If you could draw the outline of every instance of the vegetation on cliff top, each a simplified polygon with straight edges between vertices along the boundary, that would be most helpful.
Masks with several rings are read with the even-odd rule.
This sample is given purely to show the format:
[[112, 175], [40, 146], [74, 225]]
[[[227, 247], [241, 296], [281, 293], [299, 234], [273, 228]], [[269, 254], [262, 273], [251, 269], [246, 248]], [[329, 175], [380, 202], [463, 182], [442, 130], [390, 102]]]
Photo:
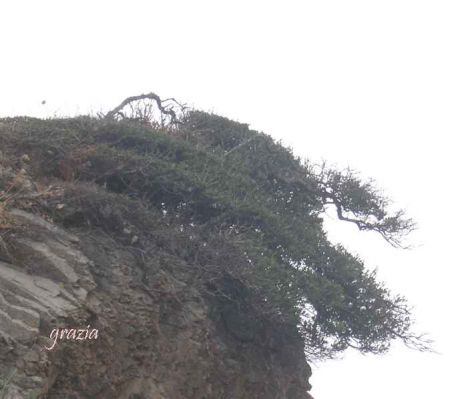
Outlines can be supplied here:
[[[427, 349], [426, 341], [413, 333], [410, 311], [404, 298], [390, 293], [373, 272], [366, 269], [360, 259], [328, 241], [321, 217], [328, 206], [335, 207], [338, 218], [355, 224], [359, 229], [375, 231], [392, 245], [401, 247], [403, 236], [415, 227], [402, 211], [390, 213], [388, 200], [369, 182], [349, 170], [341, 171], [311, 164], [294, 156], [292, 152], [265, 134], [250, 130], [247, 126], [219, 116], [197, 111], [186, 111], [178, 123], [150, 125], [142, 117], [130, 120], [116, 111], [110, 117], [39, 120], [30, 118], [13, 118], [0, 120], [0, 145], [17, 157], [8, 162], [19, 170], [21, 157], [27, 154], [30, 173], [36, 182], [63, 182], [63, 201], [68, 201], [69, 212], [61, 206], [50, 208], [51, 198], [27, 205], [68, 226], [92, 224], [115, 234], [124, 227], [116, 214], [139, 227], [142, 233], [153, 238], [172, 227], [185, 236], [185, 243], [174, 246], [181, 256], [190, 252], [191, 263], [213, 277], [204, 280], [207, 294], [222, 297], [268, 323], [274, 329], [283, 326], [297, 330], [304, 341], [306, 353], [313, 359], [330, 357], [350, 347], [366, 352], [380, 353], [386, 351], [394, 338], [420, 349]], [[238, 289], [229, 291], [222, 283], [228, 278], [236, 282]], [[106, 206], [114, 209], [112, 221], [101, 217]], [[169, 114], [172, 123], [176, 115]]]

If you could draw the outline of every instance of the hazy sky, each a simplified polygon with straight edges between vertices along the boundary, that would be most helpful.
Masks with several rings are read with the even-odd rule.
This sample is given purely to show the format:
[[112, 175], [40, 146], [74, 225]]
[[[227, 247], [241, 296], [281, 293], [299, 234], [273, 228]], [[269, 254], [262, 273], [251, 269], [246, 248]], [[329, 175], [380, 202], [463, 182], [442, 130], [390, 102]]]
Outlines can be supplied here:
[[468, 274], [465, 250], [468, 220], [464, 206], [466, 202], [468, 79], [468, 2], [444, 0], [342, 1], [136, 1], [16, 1], [0, 2], [0, 117], [21, 114], [41, 116], [66, 115], [111, 109], [127, 96], [152, 91], [249, 124], [291, 145], [297, 153], [313, 160], [326, 159], [340, 166], [350, 166], [377, 180], [383, 189], [420, 224], [410, 239], [416, 248], [410, 251], [391, 249], [381, 238], [327, 218], [331, 240], [343, 242], [349, 250], [359, 253], [371, 268], [378, 267], [378, 274], [394, 292], [404, 294], [413, 306], [419, 330], [429, 332], [440, 354], [421, 354], [396, 344], [387, 356], [364, 356], [350, 352], [341, 360], [324, 362], [313, 367], [312, 392], [316, 399], [468, 398], [465, 373], [468, 350], [465, 339], [467, 330], [466, 291]]

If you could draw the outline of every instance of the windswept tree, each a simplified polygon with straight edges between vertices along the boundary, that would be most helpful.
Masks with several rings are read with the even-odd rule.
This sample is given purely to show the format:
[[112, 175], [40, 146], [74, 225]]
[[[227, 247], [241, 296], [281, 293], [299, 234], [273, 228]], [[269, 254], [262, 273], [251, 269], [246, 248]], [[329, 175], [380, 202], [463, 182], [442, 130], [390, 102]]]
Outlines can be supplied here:
[[[330, 244], [321, 219], [327, 208], [334, 207], [338, 219], [357, 225], [357, 229], [378, 233], [394, 247], [404, 246], [403, 238], [415, 227], [402, 211], [391, 212], [388, 199], [378, 190], [373, 182], [364, 180], [355, 172], [338, 170], [305, 162], [268, 135], [251, 130], [247, 126], [216, 115], [176, 107], [176, 103], [151, 94], [128, 98], [101, 119], [86, 118], [57, 121], [15, 121], [15, 136], [1, 135], [1, 144], [27, 148], [45, 162], [36, 168], [37, 173], [59, 176], [65, 171], [76, 179], [100, 185], [107, 191], [139, 201], [188, 236], [183, 255], [200, 272], [207, 295], [219, 297], [238, 312], [252, 315], [251, 319], [276, 331], [287, 330], [301, 336], [310, 359], [329, 358], [350, 347], [364, 352], [381, 353], [386, 351], [394, 338], [420, 350], [428, 350], [428, 342], [413, 332], [410, 310], [404, 298], [393, 294], [376, 277], [375, 272], [367, 270], [361, 260], [338, 245]], [[154, 109], [147, 104], [139, 109], [135, 101], [155, 101], [163, 122], [152, 120]], [[163, 224], [146, 216], [142, 222], [145, 234]], [[105, 226], [104, 221], [90, 215], [85, 222]], [[86, 219], [75, 215], [67, 223]], [[88, 207], [99, 208], [97, 199]], [[70, 195], [70, 201], [76, 201], [77, 195]]]
[[244, 279], [264, 300], [265, 314], [274, 315], [285, 322], [297, 325], [305, 341], [307, 353], [314, 359], [330, 357], [350, 347], [366, 352], [378, 353], [385, 352], [393, 339], [399, 339], [409, 346], [422, 350], [429, 350], [429, 341], [411, 331], [412, 321], [410, 311], [404, 297], [392, 294], [376, 277], [375, 271], [368, 271], [361, 260], [348, 252], [341, 246], [334, 246], [328, 241], [321, 217], [329, 205], [334, 208], [339, 219], [356, 225], [359, 230], [371, 231], [381, 235], [391, 246], [404, 247], [404, 239], [416, 226], [401, 209], [391, 213], [389, 199], [382, 194], [372, 181], [365, 181], [356, 173], [350, 170], [340, 171], [321, 165], [313, 165], [294, 156], [290, 150], [275, 142], [270, 136], [249, 130], [247, 126], [216, 116], [193, 111], [188, 115], [183, 128], [177, 133], [208, 153], [216, 161], [211, 168], [204, 171], [204, 193], [210, 193], [210, 207], [191, 215], [199, 221], [229, 231], [232, 236], [244, 237], [239, 243], [255, 270]]

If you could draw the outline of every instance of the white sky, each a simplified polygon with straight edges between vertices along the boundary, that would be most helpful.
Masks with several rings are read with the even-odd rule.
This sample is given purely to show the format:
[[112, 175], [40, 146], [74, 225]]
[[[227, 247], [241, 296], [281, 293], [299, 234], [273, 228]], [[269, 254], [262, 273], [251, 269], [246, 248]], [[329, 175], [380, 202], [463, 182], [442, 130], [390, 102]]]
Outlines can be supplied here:
[[0, 116], [23, 114], [42, 116], [65, 115], [110, 109], [127, 96], [152, 91], [243, 122], [283, 140], [300, 154], [315, 160], [326, 159], [340, 166], [350, 166], [375, 179], [393, 199], [418, 221], [420, 227], [410, 240], [419, 247], [411, 251], [395, 250], [375, 236], [327, 218], [333, 240], [344, 242], [350, 250], [358, 252], [390, 287], [410, 299], [421, 330], [430, 332], [441, 355], [416, 353], [398, 345], [386, 356], [364, 356], [350, 352], [343, 360], [324, 362], [314, 368], [312, 392], [316, 399], [357, 398], [363, 399], [418, 398], [468, 398], [465, 380], [467, 312], [466, 288], [468, 275], [465, 248], [467, 217], [463, 207], [466, 201], [466, 145], [468, 93], [468, 3], [464, 1], [399, 0], [387, 1], [197, 1], [13, 1], [0, 2]]

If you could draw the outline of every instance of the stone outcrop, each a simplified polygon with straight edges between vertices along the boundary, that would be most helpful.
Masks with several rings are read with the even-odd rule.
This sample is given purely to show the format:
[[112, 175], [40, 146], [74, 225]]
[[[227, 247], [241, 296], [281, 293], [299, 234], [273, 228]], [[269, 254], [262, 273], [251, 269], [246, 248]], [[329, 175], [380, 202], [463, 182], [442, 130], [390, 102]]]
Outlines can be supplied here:
[[[119, 176], [110, 175], [102, 182], [92, 178], [79, 182], [74, 177], [87, 174], [88, 165], [104, 163], [99, 160], [83, 161], [80, 157], [83, 150], [93, 154], [94, 148], [81, 146], [72, 160], [64, 150], [62, 162], [49, 162], [50, 155], [61, 151], [61, 142], [69, 137], [68, 133], [52, 139], [47, 129], [41, 132], [42, 148], [29, 139], [38, 137], [36, 130], [22, 129], [16, 141], [19, 119], [0, 123], [1, 137], [6, 138], [0, 153], [0, 399], [308, 399], [310, 369], [304, 357], [304, 344], [295, 325], [276, 325], [254, 309], [255, 300], [243, 301], [247, 289], [228, 272], [237, 262], [227, 262], [228, 255], [215, 246], [201, 255], [187, 251], [193, 243], [191, 234], [180, 234], [180, 224], [164, 222], [164, 217], [145, 207], [145, 200], [131, 202], [131, 195], [119, 195]], [[79, 331], [98, 331], [94, 338], [78, 339], [75, 333]], [[207, 244], [200, 239], [195, 243], [201, 248]]]
[[[307, 398], [309, 366], [296, 360], [302, 358], [301, 347], [280, 337], [271, 337], [267, 347], [256, 346], [255, 335], [262, 334], [261, 328], [234, 307], [221, 304], [218, 321], [209, 315], [212, 304], [191, 285], [191, 267], [181, 260], [162, 252], [153, 261], [155, 267], [150, 270], [141, 269], [131, 247], [126, 248], [96, 229], [67, 231], [30, 212], [14, 209], [8, 212], [17, 227], [8, 238], [8, 258], [0, 262], [0, 371], [1, 379], [0, 399], [46, 398], [55, 399], [101, 398], [118, 399], [251, 398], [292, 399]], [[78, 341], [63, 339], [50, 351], [44, 348], [51, 346], [50, 332], [55, 328], [88, 328], [98, 328], [99, 339]]]

